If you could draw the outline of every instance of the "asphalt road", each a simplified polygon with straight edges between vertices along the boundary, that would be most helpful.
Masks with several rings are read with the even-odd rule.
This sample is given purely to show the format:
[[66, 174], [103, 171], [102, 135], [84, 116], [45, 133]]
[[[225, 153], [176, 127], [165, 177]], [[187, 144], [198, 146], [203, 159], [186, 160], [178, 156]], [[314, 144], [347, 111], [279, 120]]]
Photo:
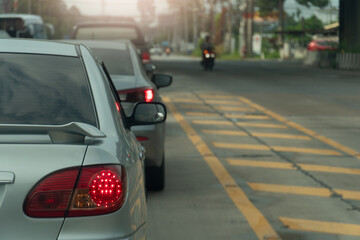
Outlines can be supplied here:
[[269, 240], [279, 239], [288, 240], [360, 240], [360, 73], [304, 67], [300, 63], [271, 61], [218, 61], [214, 72], [203, 72], [198, 60], [174, 56], [155, 58], [159, 71], [174, 75], [173, 86], [160, 90], [168, 108], [166, 155], [166, 186], [164, 192], [150, 192], [148, 196], [148, 239], [183, 239], [210, 240], [214, 239]]

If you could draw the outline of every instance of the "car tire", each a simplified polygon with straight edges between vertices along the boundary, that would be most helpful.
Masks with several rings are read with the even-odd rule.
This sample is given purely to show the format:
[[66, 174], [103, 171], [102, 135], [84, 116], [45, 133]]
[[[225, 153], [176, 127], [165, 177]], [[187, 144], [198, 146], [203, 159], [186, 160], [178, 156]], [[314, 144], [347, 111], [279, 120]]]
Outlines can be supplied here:
[[163, 160], [161, 166], [157, 167], [147, 167], [146, 170], [146, 184], [147, 190], [157, 191], [161, 191], [164, 189], [165, 185], [165, 161], [163, 156]]

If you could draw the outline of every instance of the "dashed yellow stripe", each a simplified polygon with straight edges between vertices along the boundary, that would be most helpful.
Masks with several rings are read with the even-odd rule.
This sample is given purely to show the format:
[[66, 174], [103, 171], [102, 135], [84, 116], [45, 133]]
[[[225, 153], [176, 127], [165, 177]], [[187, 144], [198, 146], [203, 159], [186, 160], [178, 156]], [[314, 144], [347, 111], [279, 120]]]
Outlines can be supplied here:
[[328, 234], [345, 235], [356, 236], [360, 236], [360, 225], [355, 224], [343, 223], [334, 222], [318, 221], [311, 220], [299, 219], [280, 217], [279, 219], [283, 224], [283, 225], [292, 230], [301, 231], [316, 232]]
[[338, 152], [333, 150], [321, 149], [304, 148], [292, 147], [273, 146], [271, 148], [275, 150], [275, 151], [282, 152], [302, 153], [315, 154], [322, 155], [341, 156], [342, 154]]
[[[264, 168], [282, 169], [291, 170], [296, 170], [296, 169], [293, 164], [287, 163], [274, 162], [266, 161], [262, 161], [246, 160], [229, 158], [227, 160], [230, 165], [235, 166], [253, 167]], [[331, 173], [342, 174], [356, 175], [360, 175], [360, 169], [359, 169], [336, 167], [322, 165], [304, 164], [297, 164], [300, 168], [306, 171], [319, 172]]]
[[260, 191], [278, 193], [292, 194], [301, 195], [318, 196], [325, 197], [329, 197], [333, 194], [329, 190], [325, 188], [313, 187], [292, 186], [288, 185], [268, 184], [263, 183], [246, 183], [255, 191]]
[[250, 134], [257, 137], [268, 138], [272, 138], [287, 139], [304, 140], [311, 140], [311, 138], [307, 136], [303, 135], [294, 135], [284, 134], [266, 133], [253, 132]]
[[209, 166], [239, 211], [243, 214], [259, 240], [267, 239], [265, 237], [272, 237], [280, 239], [278, 235], [267, 220], [248, 198], [242, 189], [238, 186], [236, 182], [226, 170], [219, 160], [210, 149], [197, 133], [186, 120], [177, 110], [168, 97], [163, 99], [169, 109], [198, 151]]
[[220, 100], [205, 100], [206, 103], [211, 104], [216, 104], [231, 105], [243, 105], [243, 103], [241, 102], [232, 101]]
[[225, 143], [221, 142], [213, 142], [213, 146], [217, 147], [218, 148], [233, 149], [237, 149], [254, 150], [258, 150], [269, 151], [272, 149], [269, 147], [264, 145], [260, 145], [244, 144]]
[[201, 100], [195, 99], [182, 98], [180, 99], [174, 99], [173, 101], [177, 103], [194, 103], [196, 104], [203, 103]]
[[191, 122], [195, 124], [208, 125], [221, 125], [226, 126], [233, 125], [233, 123], [229, 121], [224, 121], [208, 120], [194, 120]]
[[208, 110], [211, 108], [205, 105], [188, 105], [182, 104], [184, 105], [179, 105], [180, 108], [185, 109], [204, 109]]
[[267, 116], [257, 115], [246, 115], [230, 114], [225, 114], [224, 116], [228, 118], [244, 119], [259, 120], [267, 120], [271, 118]]
[[292, 164], [286, 163], [275, 162], [265, 161], [243, 160], [235, 159], [230, 158], [226, 160], [228, 161], [228, 163], [233, 166], [243, 166], [248, 167], [267, 168], [279, 169], [292, 170], [296, 170], [296, 169]]
[[215, 108], [219, 110], [226, 111], [231, 111], [246, 112], [255, 112], [255, 110], [251, 108], [239, 107], [223, 106], [216, 106]]
[[214, 142], [213, 145], [218, 148], [235, 149], [256, 150], [261, 150], [268, 151], [273, 150], [279, 152], [301, 153], [303, 153], [321, 155], [341, 156], [342, 154], [336, 151], [332, 150], [322, 149], [302, 148], [294, 147], [272, 146], [259, 145], [243, 144], [238, 144], [222, 142]]
[[236, 125], [244, 127], [249, 127], [266, 128], [273, 128], [284, 129], [289, 128], [285, 125], [275, 124], [268, 124], [258, 123], [242, 122], [237, 122]]
[[237, 97], [235, 96], [224, 95], [210, 94], [201, 94], [199, 95], [201, 98], [208, 99], [225, 99], [223, 100], [230, 99], [234, 99]]
[[[333, 194], [332, 193], [329, 189], [325, 188], [313, 187], [308, 187], [288, 185], [271, 184], [261, 183], [248, 183], [249, 186], [255, 191], [260, 191], [278, 193], [313, 196], [329, 197]], [[333, 191], [337, 194], [341, 195], [344, 199], [355, 200], [360, 200], [360, 193], [359, 191], [355, 191], [339, 189], [333, 189]]]
[[203, 129], [202, 132], [206, 134], [222, 135], [235, 136], [247, 136], [249, 135], [244, 132], [240, 131], [233, 130], [235, 131], [227, 130], [213, 130]]
[[220, 115], [216, 113], [212, 113], [198, 112], [187, 112], [186, 115], [189, 116], [196, 116], [211, 117], [219, 117]]
[[243, 97], [241, 97], [237, 98], [252, 107], [260, 111], [265, 113], [273, 118], [290, 126], [298, 130], [307, 134], [312, 137], [321, 141], [341, 151], [357, 158], [358, 159], [360, 159], [360, 153], [335, 141], [318, 134], [317, 133], [298, 124], [288, 120], [281, 116], [262, 107], [261, 106], [254, 103], [248, 99]]

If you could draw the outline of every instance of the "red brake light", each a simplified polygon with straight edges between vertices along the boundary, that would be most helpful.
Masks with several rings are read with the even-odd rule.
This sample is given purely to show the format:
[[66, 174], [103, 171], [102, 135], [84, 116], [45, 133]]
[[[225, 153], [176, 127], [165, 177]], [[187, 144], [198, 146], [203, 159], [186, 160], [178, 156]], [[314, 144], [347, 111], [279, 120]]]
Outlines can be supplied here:
[[[79, 172], [79, 168], [69, 169], [52, 174], [39, 183], [29, 194], [25, 201], [24, 208], [25, 213], [31, 217], [49, 218], [54, 217], [63, 217], [67, 216], [72, 217], [99, 215], [111, 213], [116, 211], [121, 208], [125, 200], [126, 182], [126, 176], [124, 168], [119, 165], [107, 166], [89, 166], [81, 169], [79, 179], [77, 183], [76, 180]], [[74, 189], [76, 183], [75, 191]]]
[[148, 52], [142, 52], [142, 61], [145, 62], [149, 62], [150, 60], [150, 53]]
[[144, 141], [148, 141], [149, 139], [149, 138], [141, 136], [136, 136], [136, 138], [139, 142]]
[[154, 97], [153, 91], [152, 89], [148, 89], [144, 91], [145, 95], [145, 102], [150, 102], [152, 101]]
[[133, 89], [122, 91], [118, 91], [119, 97], [123, 102], [130, 102], [134, 103], [139, 102], [152, 102], [154, 99], [154, 94], [153, 89], [145, 88], [136, 88], [138, 89]]

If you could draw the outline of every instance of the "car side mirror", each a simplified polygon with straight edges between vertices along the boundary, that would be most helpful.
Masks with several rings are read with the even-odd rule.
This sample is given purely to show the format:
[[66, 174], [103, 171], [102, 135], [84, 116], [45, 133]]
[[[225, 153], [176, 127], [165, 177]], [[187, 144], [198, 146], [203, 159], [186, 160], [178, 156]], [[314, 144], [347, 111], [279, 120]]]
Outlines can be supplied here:
[[161, 88], [166, 87], [171, 85], [173, 79], [172, 76], [163, 74], [154, 74], [152, 77], [152, 81], [156, 86], [158, 89]]
[[131, 126], [144, 125], [149, 125], [164, 123], [167, 117], [167, 113], [165, 105], [161, 103], [150, 103], [140, 102], [142, 103], [137, 103], [134, 109], [133, 113], [129, 118], [129, 122]]
[[155, 71], [156, 70], [156, 66], [152, 63], [145, 63], [144, 66], [144, 68], [147, 73], [151, 73]]

